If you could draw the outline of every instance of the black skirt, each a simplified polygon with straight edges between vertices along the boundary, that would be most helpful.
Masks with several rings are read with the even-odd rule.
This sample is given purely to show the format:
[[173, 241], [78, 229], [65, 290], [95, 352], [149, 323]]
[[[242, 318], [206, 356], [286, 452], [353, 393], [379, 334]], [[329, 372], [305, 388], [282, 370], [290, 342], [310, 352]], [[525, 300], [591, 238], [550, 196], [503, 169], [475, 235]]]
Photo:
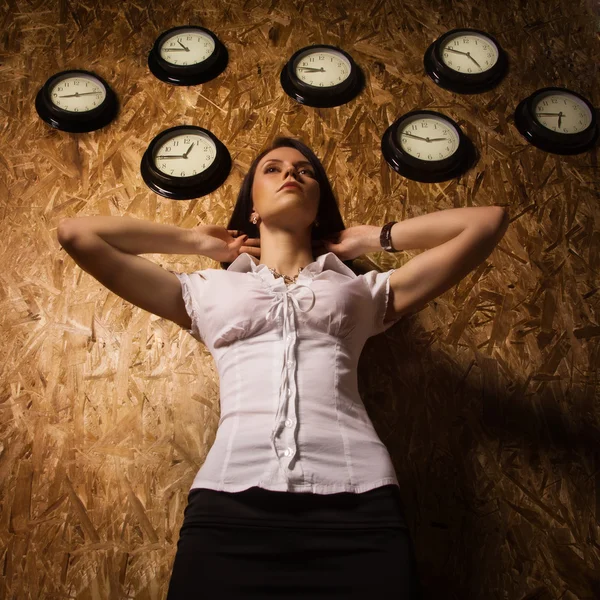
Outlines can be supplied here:
[[276, 492], [255, 487], [234, 494], [196, 487], [189, 493], [166, 600], [189, 600], [199, 598], [258, 599], [275, 598], [279, 599], [350, 600], [368, 597], [376, 599], [419, 600], [423, 597], [417, 573], [413, 543], [404, 518], [397, 485], [387, 485], [361, 494], [341, 493], [326, 495], [303, 493]]

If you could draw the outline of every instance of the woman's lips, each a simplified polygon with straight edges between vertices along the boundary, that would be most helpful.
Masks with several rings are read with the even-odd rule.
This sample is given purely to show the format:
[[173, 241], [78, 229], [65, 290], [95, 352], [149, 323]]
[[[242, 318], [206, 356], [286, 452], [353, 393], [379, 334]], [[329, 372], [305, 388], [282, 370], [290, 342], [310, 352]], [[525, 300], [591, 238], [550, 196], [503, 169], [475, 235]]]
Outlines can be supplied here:
[[280, 191], [286, 189], [296, 189], [300, 190], [301, 189], [299, 185], [295, 184], [287, 184], [283, 186], [280, 189]]

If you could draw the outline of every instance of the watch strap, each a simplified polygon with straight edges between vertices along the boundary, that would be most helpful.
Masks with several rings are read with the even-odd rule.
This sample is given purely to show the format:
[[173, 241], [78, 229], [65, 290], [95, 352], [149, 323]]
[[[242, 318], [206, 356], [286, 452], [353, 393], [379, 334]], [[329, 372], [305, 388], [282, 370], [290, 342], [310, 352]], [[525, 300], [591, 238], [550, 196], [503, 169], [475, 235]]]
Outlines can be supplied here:
[[391, 230], [396, 221], [391, 221], [393, 222], [389, 222], [383, 226], [380, 235], [380, 242], [381, 246], [385, 251], [395, 253], [399, 250], [394, 249], [392, 244], [391, 235]]

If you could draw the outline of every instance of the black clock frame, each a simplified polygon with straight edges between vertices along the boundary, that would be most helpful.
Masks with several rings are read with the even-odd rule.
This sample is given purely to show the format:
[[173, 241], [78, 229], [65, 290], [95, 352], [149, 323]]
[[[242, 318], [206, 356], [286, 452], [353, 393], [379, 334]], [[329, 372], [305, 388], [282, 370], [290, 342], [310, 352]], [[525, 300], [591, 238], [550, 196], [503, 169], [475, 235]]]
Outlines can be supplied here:
[[[547, 152], [563, 155], [570, 155], [582, 153], [592, 148], [598, 140], [599, 134], [599, 129], [594, 107], [585, 97], [569, 89], [561, 87], [546, 87], [537, 90], [518, 104], [514, 114], [515, 125], [526, 140], [533, 145]], [[540, 95], [565, 92], [578, 98], [587, 106], [591, 113], [591, 124], [584, 130], [574, 134], [555, 132], [542, 125], [535, 116], [535, 105]]]
[[[193, 125], [181, 125], [164, 130], [157, 134], [150, 143], [141, 160], [140, 168], [142, 177], [147, 186], [156, 193], [167, 198], [179, 200], [184, 200], [201, 197], [210, 193], [222, 185], [229, 175], [232, 163], [229, 151], [223, 143], [209, 130]], [[176, 136], [182, 130], [195, 130], [208, 135], [215, 145], [216, 149], [216, 155], [212, 164], [204, 172], [188, 177], [175, 177], [167, 175], [156, 167], [154, 160], [154, 152], [158, 145], [166, 139]]]
[[[148, 66], [153, 75], [162, 81], [173, 85], [190, 86], [204, 83], [215, 78], [224, 71], [228, 63], [228, 52], [226, 48], [213, 32], [203, 27], [192, 25], [173, 27], [162, 33], [156, 40], [148, 56]], [[174, 65], [163, 59], [160, 55], [160, 49], [163, 42], [175, 32], [187, 29], [193, 29], [200, 30], [211, 37], [215, 45], [214, 52], [204, 61], [190, 65]]]
[[[49, 78], [38, 92], [35, 101], [35, 108], [41, 119], [54, 128], [71, 133], [85, 133], [97, 130], [109, 124], [115, 117], [118, 111], [118, 101], [116, 95], [105, 80], [94, 72], [78, 69], [71, 69], [54, 74]], [[58, 80], [79, 75], [77, 74], [93, 76], [105, 87], [106, 96], [103, 102], [95, 108], [89, 111], [75, 112], [62, 109], [54, 104], [51, 99], [51, 89]]]
[[[424, 56], [424, 63], [425, 71], [438, 86], [456, 93], [467, 94], [481, 93], [490, 90], [498, 84], [508, 71], [508, 57], [496, 39], [488, 33], [480, 30], [469, 28], [457, 28], [449, 31], [442, 35], [429, 46]], [[448, 67], [443, 60], [443, 47], [447, 39], [461, 33], [470, 34], [478, 34], [489, 39], [496, 45], [498, 52], [498, 60], [493, 67], [481, 73], [462, 73]]]
[[[301, 104], [317, 108], [338, 106], [347, 103], [358, 95], [365, 85], [365, 77], [359, 66], [349, 54], [337, 46], [322, 44], [317, 44], [303, 47], [292, 55], [282, 70], [280, 76], [280, 83], [286, 94]], [[299, 79], [295, 73], [296, 66], [300, 59], [308, 52], [313, 52], [319, 49], [333, 50], [342, 54], [349, 62], [351, 67], [349, 75], [344, 81], [334, 86], [319, 88], [308, 84]]]
[[[429, 183], [444, 181], [460, 175], [474, 165], [477, 157], [476, 151], [472, 143], [453, 119], [441, 113], [428, 110], [416, 110], [405, 114], [400, 117], [386, 129], [381, 142], [381, 150], [385, 159], [392, 168], [401, 175], [412, 180]], [[439, 161], [426, 161], [412, 156], [402, 149], [401, 145], [397, 141], [398, 131], [407, 120], [411, 120], [417, 116], [430, 116], [439, 118], [447, 121], [455, 127], [459, 137], [458, 147], [452, 155]]]

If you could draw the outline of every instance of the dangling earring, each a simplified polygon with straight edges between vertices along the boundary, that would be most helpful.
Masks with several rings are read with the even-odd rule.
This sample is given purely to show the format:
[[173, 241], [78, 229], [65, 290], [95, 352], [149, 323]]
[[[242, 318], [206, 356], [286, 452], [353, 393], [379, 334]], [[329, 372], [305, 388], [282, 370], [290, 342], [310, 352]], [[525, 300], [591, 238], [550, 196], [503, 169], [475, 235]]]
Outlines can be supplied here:
[[255, 224], [257, 223], [257, 218], [255, 215], [252, 219], [252, 223]]
[[320, 226], [319, 225], [318, 220], [315, 220], [314, 225], [316, 227]]

